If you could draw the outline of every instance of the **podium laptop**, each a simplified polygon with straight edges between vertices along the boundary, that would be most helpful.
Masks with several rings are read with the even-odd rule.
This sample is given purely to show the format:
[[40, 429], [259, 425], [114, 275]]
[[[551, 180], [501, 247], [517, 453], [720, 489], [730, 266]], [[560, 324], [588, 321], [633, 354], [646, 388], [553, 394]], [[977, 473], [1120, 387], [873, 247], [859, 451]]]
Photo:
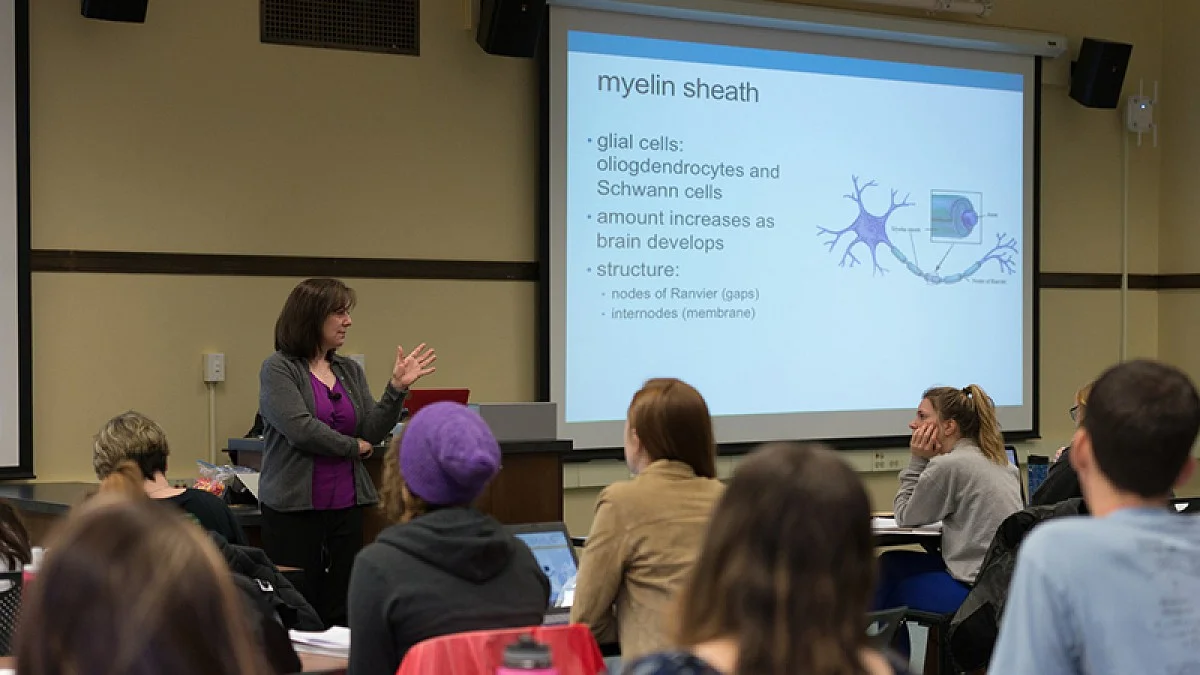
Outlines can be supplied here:
[[407, 411], [406, 418], [416, 414], [420, 409], [435, 402], [450, 401], [466, 405], [469, 398], [470, 390], [465, 388], [425, 388], [421, 389], [411, 389], [403, 407]]

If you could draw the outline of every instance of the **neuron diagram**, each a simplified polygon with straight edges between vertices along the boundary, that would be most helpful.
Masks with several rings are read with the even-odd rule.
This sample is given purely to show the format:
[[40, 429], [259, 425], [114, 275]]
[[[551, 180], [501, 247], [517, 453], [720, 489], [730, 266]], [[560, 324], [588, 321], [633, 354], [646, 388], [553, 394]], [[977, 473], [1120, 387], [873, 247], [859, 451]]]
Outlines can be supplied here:
[[[1001, 272], [1012, 274], [1016, 271], [1015, 258], [1018, 252], [1015, 238], [1002, 233], [996, 235], [996, 243], [972, 264], [961, 272], [945, 275], [939, 273], [946, 259], [957, 246], [982, 246], [981, 207], [983, 194], [961, 191], [932, 191], [930, 197], [930, 222], [928, 228], [892, 228], [893, 232], [907, 232], [912, 246], [912, 260], [891, 239], [888, 232], [888, 220], [898, 209], [916, 206], [907, 195], [900, 201], [896, 202], [897, 190], [891, 190], [890, 205], [882, 215], [871, 214], [863, 203], [862, 196], [865, 189], [878, 186], [873, 180], [860, 185], [858, 177], [853, 176], [854, 193], [843, 195], [858, 205], [858, 217], [846, 228], [839, 230], [818, 227], [818, 235], [830, 235], [834, 238], [825, 242], [831, 253], [845, 234], [854, 236], [844, 251], [839, 266], [853, 267], [861, 262], [854, 254], [855, 247], [861, 242], [871, 254], [874, 275], [888, 272], [877, 260], [877, 248], [881, 243], [890, 250], [893, 256], [913, 274], [932, 284], [954, 284], [975, 275], [990, 261], [996, 261]], [[929, 244], [948, 246], [931, 272], [926, 271], [919, 265], [915, 235], [919, 231], [924, 241], [927, 231]]]

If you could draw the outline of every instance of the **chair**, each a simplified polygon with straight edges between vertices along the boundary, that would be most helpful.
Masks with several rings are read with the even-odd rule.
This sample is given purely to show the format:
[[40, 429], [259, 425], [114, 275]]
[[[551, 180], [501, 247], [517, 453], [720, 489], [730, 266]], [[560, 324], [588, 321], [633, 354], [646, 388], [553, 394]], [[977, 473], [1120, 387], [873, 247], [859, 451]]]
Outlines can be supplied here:
[[0, 573], [0, 656], [10, 656], [12, 652], [12, 641], [20, 610], [23, 586], [23, 580], [22, 571]]
[[[935, 649], [937, 670], [937, 675], [955, 675], [959, 672], [951, 654], [949, 637], [951, 621], [954, 617], [954, 613], [942, 614], [911, 609], [907, 609], [904, 613], [904, 622], [917, 624], [927, 628], [930, 632], [926, 642], [926, 668], [930, 664], [929, 651]], [[937, 637], [935, 642], [933, 638], [935, 631]]]
[[538, 626], [523, 628], [468, 632], [432, 638], [415, 645], [405, 657], [396, 675], [493, 675], [502, 662], [505, 648], [523, 635], [530, 635], [537, 641], [550, 647], [554, 665], [560, 675], [596, 675], [605, 672], [605, 665], [596, 642], [588, 627], [582, 624], [554, 626]]
[[867, 613], [867, 628], [868, 642], [870, 647], [879, 651], [884, 651], [890, 649], [897, 630], [903, 622], [907, 607], [900, 607]]

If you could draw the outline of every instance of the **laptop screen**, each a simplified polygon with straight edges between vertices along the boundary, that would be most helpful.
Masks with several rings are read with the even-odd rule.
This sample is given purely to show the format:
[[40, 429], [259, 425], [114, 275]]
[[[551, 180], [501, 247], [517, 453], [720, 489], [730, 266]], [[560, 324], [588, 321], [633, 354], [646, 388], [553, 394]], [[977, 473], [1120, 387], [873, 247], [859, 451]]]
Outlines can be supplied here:
[[1010, 445], [1006, 445], [1005, 450], [1009, 463], [1018, 469], [1018, 481], [1020, 488], [1021, 496], [1023, 505], [1028, 505], [1028, 496], [1026, 495], [1025, 482], [1021, 480], [1020, 473], [1020, 467], [1019, 460], [1016, 448]]
[[519, 532], [514, 534], [529, 547], [551, 584], [550, 606], [554, 608], [570, 608], [573, 602], [575, 577], [577, 572], [574, 554], [571, 543], [561, 530], [537, 532]]

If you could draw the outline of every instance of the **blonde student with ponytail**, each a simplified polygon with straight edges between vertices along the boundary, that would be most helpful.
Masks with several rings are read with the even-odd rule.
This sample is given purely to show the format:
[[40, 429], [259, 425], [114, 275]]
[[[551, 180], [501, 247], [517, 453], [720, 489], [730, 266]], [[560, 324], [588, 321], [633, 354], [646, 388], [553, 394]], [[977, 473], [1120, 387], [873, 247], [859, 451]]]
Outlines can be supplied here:
[[976, 577], [988, 547], [1003, 519], [1022, 508], [1018, 468], [1008, 463], [993, 401], [977, 384], [963, 388], [939, 387], [925, 391], [911, 426], [911, 464], [899, 474], [900, 487], [894, 501], [895, 519], [900, 527], [918, 527], [942, 521], [941, 552], [889, 551], [880, 557], [880, 583], [876, 599], [876, 607], [907, 607], [931, 612], [950, 613], [959, 607]]

